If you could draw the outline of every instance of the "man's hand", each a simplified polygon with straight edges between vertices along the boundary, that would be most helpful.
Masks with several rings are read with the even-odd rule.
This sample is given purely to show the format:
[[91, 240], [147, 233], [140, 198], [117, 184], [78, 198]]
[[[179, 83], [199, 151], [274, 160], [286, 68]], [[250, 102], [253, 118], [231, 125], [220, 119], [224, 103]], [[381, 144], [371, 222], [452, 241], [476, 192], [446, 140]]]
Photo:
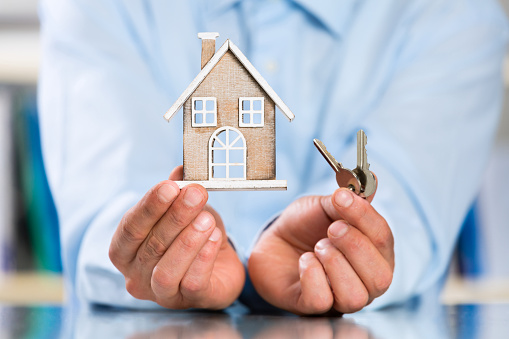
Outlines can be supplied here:
[[369, 201], [358, 196], [347, 189], [341, 187], [331, 196], [311, 196], [302, 198], [289, 205], [281, 215], [262, 235], [251, 254], [248, 265], [250, 276], [257, 291], [267, 301], [277, 307], [299, 314], [321, 314], [333, 309], [342, 313], [350, 313], [360, 310], [385, 292], [391, 283], [394, 266], [394, 250], [392, 233], [386, 221], [371, 205]]
[[207, 191], [200, 185], [190, 185], [180, 190], [172, 180], [179, 180], [182, 175], [182, 167], [177, 167], [170, 176], [170, 180], [163, 181], [155, 186], [133, 207], [124, 215], [114, 235], [110, 246], [109, 255], [112, 262], [125, 277], [127, 291], [136, 298], [155, 301], [161, 306], [173, 309], [198, 308], [221, 309], [233, 303], [240, 293], [245, 281], [244, 269], [234, 250], [228, 242], [221, 218], [210, 206], [206, 205], [208, 197]]

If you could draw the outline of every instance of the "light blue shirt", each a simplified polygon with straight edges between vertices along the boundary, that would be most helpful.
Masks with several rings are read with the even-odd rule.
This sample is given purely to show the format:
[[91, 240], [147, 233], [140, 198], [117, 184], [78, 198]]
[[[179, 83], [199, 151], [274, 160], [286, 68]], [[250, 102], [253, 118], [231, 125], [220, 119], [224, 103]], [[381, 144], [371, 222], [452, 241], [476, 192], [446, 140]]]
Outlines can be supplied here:
[[395, 238], [396, 265], [392, 287], [371, 306], [378, 307], [405, 300], [437, 284], [446, 270], [463, 220], [477, 193], [499, 116], [502, 97], [501, 66], [508, 34], [506, 21], [499, 7], [492, 0], [352, 0], [330, 1], [304, 0], [138, 1], [44, 0], [41, 6], [43, 60], [39, 93], [43, 149], [50, 185], [56, 202], [60, 220], [63, 261], [69, 289], [86, 302], [133, 307], [155, 307], [155, 303], [136, 300], [126, 292], [124, 279], [107, 258], [110, 240], [122, 216], [150, 187], [167, 178], [172, 168], [182, 163], [182, 114], [167, 124], [162, 116], [200, 70], [201, 43], [196, 32], [220, 32], [216, 48], [228, 38], [234, 42], [297, 116], [291, 124], [277, 112], [277, 178], [289, 180], [287, 192], [211, 192], [209, 203], [219, 211], [240, 253], [246, 256], [257, 233], [269, 219], [302, 194], [330, 194], [337, 186], [333, 172], [312, 144], [313, 137], [322, 140], [339, 161], [352, 169], [356, 164], [356, 131], [362, 127], [368, 135], [368, 159], [380, 182], [373, 205], [390, 224]]

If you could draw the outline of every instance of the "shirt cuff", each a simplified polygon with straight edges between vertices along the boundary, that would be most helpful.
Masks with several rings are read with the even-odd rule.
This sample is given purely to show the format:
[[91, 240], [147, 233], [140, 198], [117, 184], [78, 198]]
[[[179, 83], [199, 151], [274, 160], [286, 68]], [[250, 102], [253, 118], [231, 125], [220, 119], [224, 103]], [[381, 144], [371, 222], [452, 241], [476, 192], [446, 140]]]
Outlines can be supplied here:
[[[246, 281], [243, 289], [239, 297], [239, 301], [244, 305], [250, 309], [251, 313], [278, 314], [284, 314], [289, 313], [272, 305], [267, 302], [259, 295], [254, 287], [250, 278], [249, 272], [247, 268], [247, 259], [241, 261], [244, 265], [246, 276]], [[277, 219], [281, 213], [279, 213], [274, 216], [259, 230], [250, 247], [247, 258], [248, 258], [254, 247], [258, 241], [262, 233], [268, 229]]]

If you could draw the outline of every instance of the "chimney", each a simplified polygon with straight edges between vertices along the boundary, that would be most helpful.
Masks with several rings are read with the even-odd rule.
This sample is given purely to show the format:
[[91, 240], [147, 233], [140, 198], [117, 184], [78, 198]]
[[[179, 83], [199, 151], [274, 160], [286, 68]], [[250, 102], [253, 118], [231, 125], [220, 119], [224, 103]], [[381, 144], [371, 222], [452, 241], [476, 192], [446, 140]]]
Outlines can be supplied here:
[[212, 57], [215, 53], [215, 40], [219, 35], [219, 33], [215, 32], [201, 32], [203, 33], [198, 33], [198, 38], [202, 39], [201, 65], [202, 70], [204, 67]]

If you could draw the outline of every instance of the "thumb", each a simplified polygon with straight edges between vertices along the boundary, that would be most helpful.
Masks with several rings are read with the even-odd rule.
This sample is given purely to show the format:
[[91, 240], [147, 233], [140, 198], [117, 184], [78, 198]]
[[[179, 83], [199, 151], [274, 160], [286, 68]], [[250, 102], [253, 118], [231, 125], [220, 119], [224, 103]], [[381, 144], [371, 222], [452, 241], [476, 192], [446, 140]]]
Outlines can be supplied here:
[[330, 220], [331, 223], [337, 220], [342, 220], [343, 218], [342, 216], [334, 206], [332, 200], [334, 197], [338, 192], [343, 190], [348, 192], [351, 193], [352, 197], [362, 199], [361, 197], [354, 193], [349, 189], [344, 187], [339, 187], [332, 195], [322, 196], [321, 195], [320, 200], [321, 206], [326, 215]]
[[364, 198], [354, 193], [349, 189], [345, 187], [340, 187], [331, 195], [326, 196], [322, 196], [320, 200], [321, 204], [323, 210], [329, 218], [333, 221], [345, 219], [338, 211], [334, 206], [332, 200], [339, 192], [343, 190], [348, 191], [353, 199], [348, 205], [352, 204], [352, 205], [356, 206], [355, 201], [361, 201], [365, 200], [371, 203], [376, 193], [378, 182], [376, 175], [372, 172], [374, 176], [376, 181], [376, 185], [375, 192], [368, 197]]
[[181, 165], [179, 165], [172, 170], [169, 176], [169, 180], [176, 181], [184, 180], [183, 179], [183, 166]]

